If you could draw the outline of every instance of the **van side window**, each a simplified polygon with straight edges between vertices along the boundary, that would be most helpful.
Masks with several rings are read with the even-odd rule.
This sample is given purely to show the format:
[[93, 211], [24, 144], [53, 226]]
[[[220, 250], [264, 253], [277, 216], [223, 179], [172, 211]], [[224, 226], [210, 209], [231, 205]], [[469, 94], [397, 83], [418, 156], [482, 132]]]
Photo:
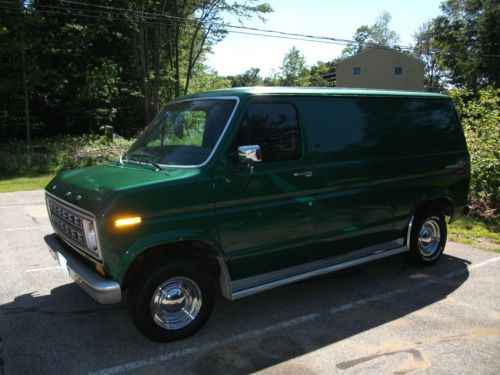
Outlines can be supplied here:
[[243, 122], [240, 127], [237, 146], [250, 145], [259, 145], [261, 149], [261, 153], [263, 162], [271, 162], [291, 160], [300, 158], [301, 152], [301, 143], [300, 132], [295, 108], [292, 104], [276, 103], [261, 103], [257, 104], [251, 104], [248, 108]]

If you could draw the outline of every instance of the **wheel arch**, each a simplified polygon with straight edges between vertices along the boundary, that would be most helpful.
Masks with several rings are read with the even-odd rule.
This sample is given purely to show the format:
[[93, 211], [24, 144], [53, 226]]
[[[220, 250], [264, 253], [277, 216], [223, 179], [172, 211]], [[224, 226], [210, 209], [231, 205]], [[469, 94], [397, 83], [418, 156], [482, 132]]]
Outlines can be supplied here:
[[420, 201], [416, 203], [414, 207], [406, 229], [405, 242], [406, 246], [410, 245], [411, 236], [411, 232], [414, 220], [416, 216], [423, 212], [430, 210], [436, 210], [440, 212], [446, 216], [450, 216], [450, 223], [455, 209], [453, 201], [449, 196], [443, 195], [439, 196], [429, 197]]
[[149, 246], [140, 251], [134, 253], [134, 255], [128, 254], [126, 263], [122, 268], [119, 280], [123, 290], [127, 290], [131, 284], [139, 278], [148, 268], [153, 267], [166, 259], [172, 259], [191, 262], [198, 264], [207, 269], [212, 276], [214, 281], [220, 288], [223, 292], [227, 287], [228, 273], [224, 258], [215, 245], [208, 241], [201, 239], [182, 239]]
[[429, 210], [436, 210], [443, 214], [443, 215], [452, 217], [455, 209], [453, 201], [450, 197], [445, 195], [440, 195], [442, 196], [437, 196], [425, 199], [417, 203], [414, 208], [413, 212], [413, 216], [417, 216], [421, 212]]

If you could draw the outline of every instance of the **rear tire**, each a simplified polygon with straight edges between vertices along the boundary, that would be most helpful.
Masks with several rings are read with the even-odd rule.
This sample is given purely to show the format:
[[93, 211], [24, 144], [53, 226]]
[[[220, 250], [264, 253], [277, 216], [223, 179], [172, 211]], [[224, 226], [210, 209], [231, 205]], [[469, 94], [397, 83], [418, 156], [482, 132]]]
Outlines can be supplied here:
[[215, 297], [215, 289], [213, 280], [208, 272], [198, 265], [185, 262], [172, 262], [147, 272], [147, 276], [140, 280], [130, 289], [127, 303], [129, 315], [136, 328], [145, 336], [155, 341], [166, 342], [185, 338], [194, 334], [204, 326], [213, 309]]
[[444, 215], [438, 211], [431, 210], [429, 211], [424, 211], [418, 214], [413, 221], [410, 236], [410, 257], [415, 264], [422, 266], [430, 265], [434, 263], [439, 259], [445, 248], [447, 237], [447, 229]]

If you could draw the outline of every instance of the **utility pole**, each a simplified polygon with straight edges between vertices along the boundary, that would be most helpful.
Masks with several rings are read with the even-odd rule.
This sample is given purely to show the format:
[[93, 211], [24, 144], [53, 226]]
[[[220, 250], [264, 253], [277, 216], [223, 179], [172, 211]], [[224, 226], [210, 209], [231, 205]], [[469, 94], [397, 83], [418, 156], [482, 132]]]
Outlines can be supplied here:
[[31, 144], [30, 114], [28, 95], [28, 90], [26, 70], [26, 65], [24, 43], [24, 7], [23, 0], [19, 0], [20, 14], [20, 35], [21, 55], [22, 71], [24, 91], [25, 110], [26, 130], [26, 137], [27, 147], [30, 148]]

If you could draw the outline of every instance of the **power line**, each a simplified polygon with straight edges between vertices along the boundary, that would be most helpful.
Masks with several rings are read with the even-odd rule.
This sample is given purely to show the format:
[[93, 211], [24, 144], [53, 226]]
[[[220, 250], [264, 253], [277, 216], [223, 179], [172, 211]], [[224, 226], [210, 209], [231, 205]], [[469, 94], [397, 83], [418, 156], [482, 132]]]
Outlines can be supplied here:
[[[338, 38], [327, 36], [312, 35], [288, 32], [278, 30], [266, 29], [252, 27], [204, 20], [195, 20], [186, 18], [155, 13], [101, 5], [84, 3], [73, 0], [59, 0], [62, 2], [70, 4], [80, 5], [124, 12], [133, 12], [143, 17], [148, 16], [154, 17], [155, 19], [164, 18], [175, 20], [179, 22], [188, 22], [200, 24], [206, 24], [223, 28], [230, 28], [247, 30], [255, 32], [284, 35], [291, 37], [297, 37], [311, 39], [332, 41], [342, 45], [357, 44], [354, 40]], [[401, 50], [415, 51], [417, 49], [413, 46], [406, 46], [402, 45], [392, 46], [381, 44], [370, 43], [370, 46], [378, 47], [397, 48]], [[489, 55], [483, 54], [482, 57], [491, 57], [500, 58], [500, 55]], [[431, 50], [430, 53], [438, 53], [443, 51]], [[451, 54], [455, 54], [452, 51], [444, 53]]]
[[[226, 30], [223, 32], [234, 34], [238, 34], [256, 36], [275, 38], [282, 39], [302, 41], [319, 43], [337, 45], [348, 45], [344, 43], [330, 41], [309, 39], [294, 37], [289, 37], [285, 36], [264, 34], [260, 33], [250, 32], [231, 30]], [[61, 10], [53, 9], [58, 7], [42, 6], [45, 8], [50, 7], [50, 9], [37, 9], [37, 13], [38, 12], [45, 14], [55, 14], [71, 16], [83, 17], [87, 18], [100, 19], [110, 21], [110, 17], [106, 16], [101, 13], [95, 14], [73, 13], [65, 10]], [[158, 22], [147, 20], [146, 22], [149, 24], [165, 24], [169, 23], [171, 24], [176, 22], [164, 21]], [[118, 15], [109, 15], [113, 18], [123, 21], [127, 21], [131, 20], [122, 17]], [[11, 9], [15, 10], [15, 8], [2, 7], [5, 9]], [[80, 10], [79, 8], [74, 10]], [[2, 9], [1, 5], [0, 9]]]
[[239, 25], [234, 25], [226, 23], [204, 20], [197, 20], [181, 17], [155, 13], [108, 6], [93, 4], [89, 4], [71, 0], [61, 0], [61, 2], [78, 5], [83, 5], [88, 7], [92, 7], [106, 9], [114, 11], [127, 12], [133, 13], [143, 17], [163, 18], [175, 20], [181, 22], [186, 22], [202, 24], [206, 24], [212, 26], [217, 26], [223, 28], [230, 28], [247, 30], [252, 31], [269, 33], [306, 38], [321, 39], [345, 43], [350, 43], [352, 40], [323, 36], [286, 32], [278, 30], [266, 29], [252, 27]]
[[[37, 5], [37, 12], [45, 14], [57, 14], [61, 15], [81, 17], [108, 20], [115, 19], [125, 21], [130, 21], [130, 17], [125, 17], [118, 13], [105, 13], [98, 11], [79, 8], [63, 8], [55, 6], [41, 5]], [[328, 44], [339, 45], [347, 45], [347, 43], [324, 40], [319, 40], [294, 37], [283, 35], [273, 35], [261, 33], [231, 30], [223, 30], [224, 32], [238, 34], [285, 39]], [[170, 24], [177, 23], [177, 21], [161, 20], [157, 18], [147, 17], [144, 21], [149, 24]], [[0, 9], [15, 10], [15, 8], [0, 6]], [[83, 13], [75, 13], [75, 11], [80, 11]], [[84, 12], [93, 12], [90, 14]], [[189, 27], [195, 27], [193, 26], [188, 26]]]
[[[221, 31], [228, 33], [293, 40], [320, 43], [346, 46], [352, 44], [359, 44], [352, 40], [322, 36], [287, 32], [278, 30], [266, 29], [244, 26], [235, 25], [207, 20], [193, 19], [148, 12], [102, 5], [84, 3], [72, 0], [59, 0], [62, 2], [79, 6], [77, 7], [64, 7], [38, 4], [35, 9], [38, 11], [46, 14], [51, 13], [63, 15], [93, 18], [106, 20], [115, 19], [125, 21], [137, 19], [153, 25], [164, 24], [174, 24], [179, 23], [191, 28], [195, 27], [200, 28], [203, 24], [212, 27], [217, 27]], [[418, 48], [411, 46], [391, 46], [387, 45], [370, 43], [369, 45], [373, 47], [380, 47], [393, 48], [405, 51], [419, 51]], [[448, 55], [455, 55], [460, 53], [449, 51], [429, 50], [428, 52], [433, 54], [440, 53], [444, 53]], [[482, 57], [499, 59], [500, 55], [476, 55]], [[0, 1], [0, 3], [9, 4], [12, 2]], [[3, 9], [8, 9], [15, 10], [15, 8], [3, 7]], [[89, 7], [93, 7], [98, 9], [89, 9]], [[227, 30], [232, 28], [237, 30]], [[75, 11], [83, 13], [74, 13]]]
[[[127, 13], [132, 13], [146, 19], [170, 19], [182, 23], [196, 23], [197, 25], [202, 24], [224, 28], [247, 30], [261, 33], [282, 35], [290, 37], [294, 37], [305, 38], [303, 39], [296, 39], [299, 40], [313, 39], [316, 40], [324, 40], [336, 43], [331, 44], [347, 45], [351, 43], [356, 43], [352, 40], [325, 36], [287, 32], [279, 30], [267, 29], [245, 26], [206, 20], [197, 20], [181, 17], [155, 13], [101, 5], [84, 3], [72, 0], [59, 0], [62, 2], [77, 5], [83, 5], [88, 7], [92, 7]], [[402, 50], [412, 50], [412, 46], [398, 46], [398, 48]], [[373, 46], [380, 47], [391, 47], [391, 46], [380, 44], [372, 44]], [[250, 35], [262, 35], [260, 34], [253, 34], [247, 33]]]

